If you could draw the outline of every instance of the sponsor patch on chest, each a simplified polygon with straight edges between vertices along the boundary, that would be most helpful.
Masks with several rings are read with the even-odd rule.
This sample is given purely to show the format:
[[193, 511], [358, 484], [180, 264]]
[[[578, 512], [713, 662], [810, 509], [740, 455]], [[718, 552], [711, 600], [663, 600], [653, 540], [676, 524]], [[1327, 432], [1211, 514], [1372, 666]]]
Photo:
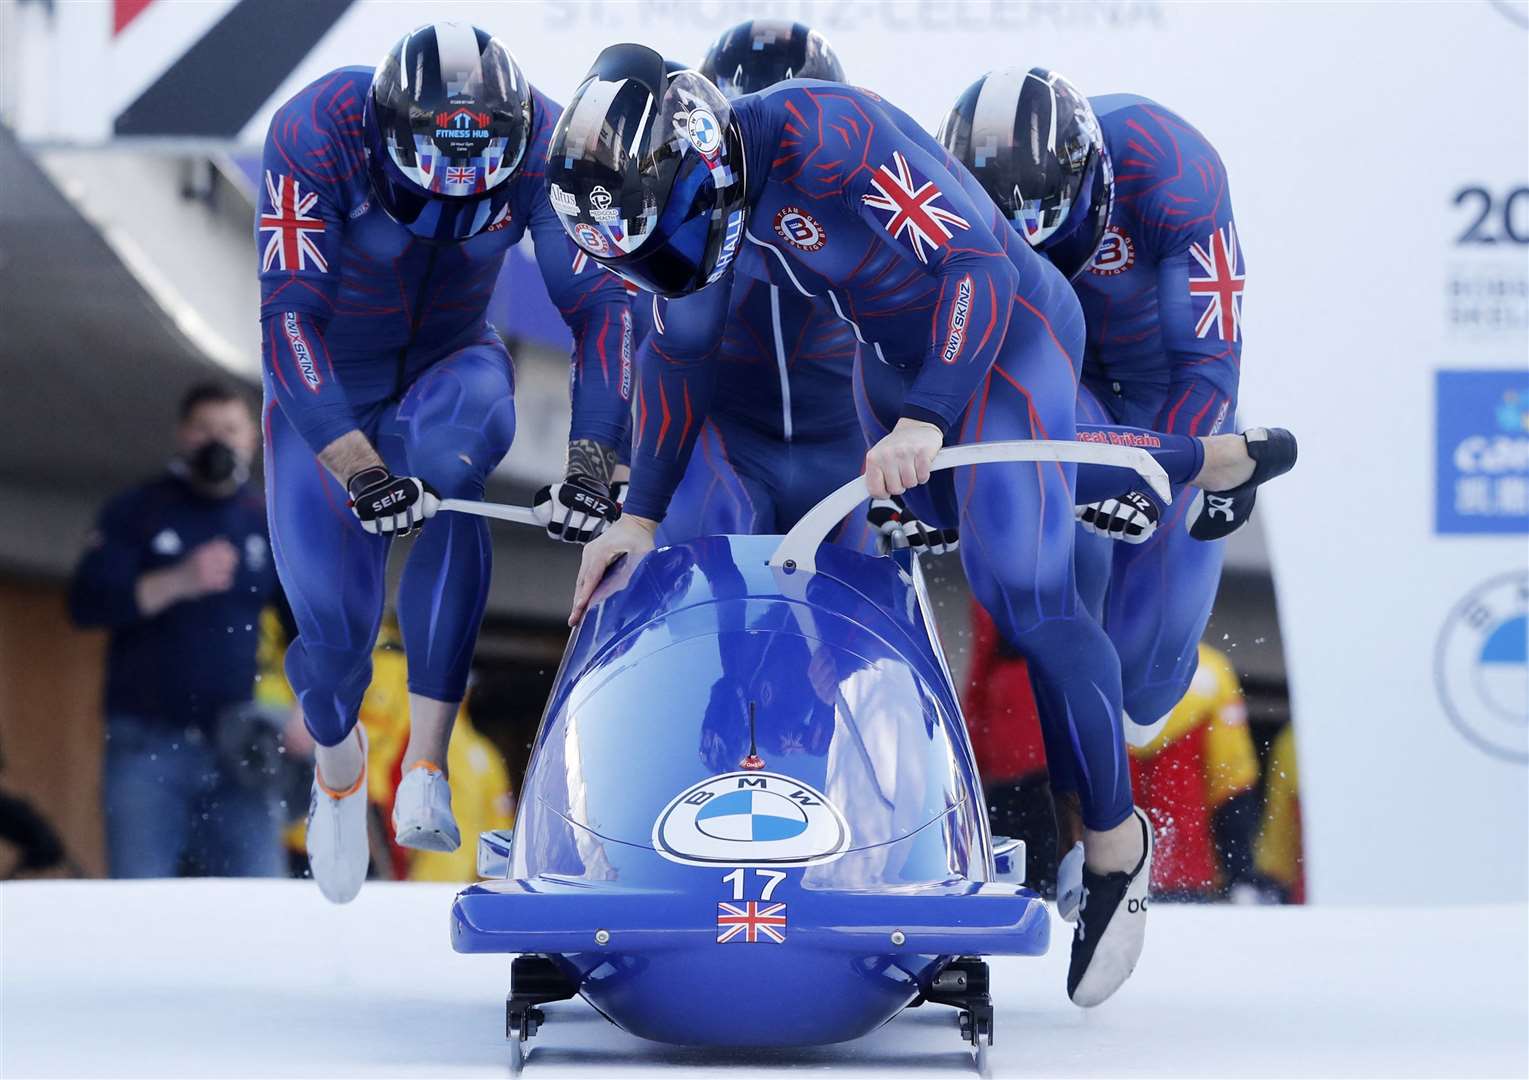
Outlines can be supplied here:
[[1131, 268], [1135, 261], [1134, 245], [1130, 237], [1118, 227], [1113, 225], [1107, 228], [1098, 248], [1088, 267], [1090, 273], [1102, 276], [1113, 276], [1123, 273]]
[[789, 205], [781, 208], [774, 217], [773, 226], [776, 233], [790, 245], [802, 251], [816, 252], [826, 244], [827, 234], [821, 223], [810, 213], [794, 205]]

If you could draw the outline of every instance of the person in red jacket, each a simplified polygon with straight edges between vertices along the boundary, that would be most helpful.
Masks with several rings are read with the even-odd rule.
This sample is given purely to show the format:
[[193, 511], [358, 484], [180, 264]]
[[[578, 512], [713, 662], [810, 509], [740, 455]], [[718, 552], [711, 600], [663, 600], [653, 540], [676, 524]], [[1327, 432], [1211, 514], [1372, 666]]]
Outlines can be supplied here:
[[[1252, 879], [1252, 837], [1257, 818], [1258, 759], [1246, 723], [1246, 710], [1234, 670], [1224, 654], [1201, 644], [1197, 669], [1186, 694], [1172, 710], [1161, 732], [1148, 746], [1130, 749], [1132, 783], [1139, 804], [1153, 821], [1157, 842], [1151, 881], [1153, 894], [1166, 899], [1209, 900], [1223, 896], [1236, 883]], [[1027, 883], [1047, 897], [1055, 894], [1058, 852], [1069, 850], [1080, 834], [1075, 808], [1054, 800], [1047, 778], [1045, 749], [1025, 661], [1006, 647], [985, 612], [974, 603], [972, 656], [964, 710], [987, 800], [992, 832], [1025, 840], [1027, 855]]]

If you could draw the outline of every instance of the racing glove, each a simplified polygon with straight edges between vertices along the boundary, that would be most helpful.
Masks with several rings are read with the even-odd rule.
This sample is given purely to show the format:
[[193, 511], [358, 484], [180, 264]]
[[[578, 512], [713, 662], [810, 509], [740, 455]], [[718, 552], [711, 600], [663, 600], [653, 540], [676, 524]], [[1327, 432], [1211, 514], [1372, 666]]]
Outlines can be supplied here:
[[941, 555], [953, 552], [958, 549], [959, 533], [957, 529], [937, 528], [926, 524], [915, 518], [899, 496], [888, 499], [873, 499], [867, 512], [867, 521], [878, 531], [877, 544], [881, 554], [910, 547], [918, 553]]
[[406, 536], [438, 511], [440, 502], [438, 493], [424, 481], [415, 477], [396, 477], [383, 467], [373, 465], [351, 476], [346, 485], [350, 507], [365, 530], [371, 533]]
[[1132, 544], [1141, 544], [1153, 536], [1161, 517], [1161, 506], [1153, 496], [1140, 490], [1133, 490], [1118, 497], [1076, 507], [1075, 514], [1079, 523], [1086, 531], [1114, 540]]
[[573, 474], [561, 482], [545, 486], [537, 492], [531, 509], [551, 539], [583, 545], [594, 539], [620, 516], [619, 506], [606, 485], [583, 475]]

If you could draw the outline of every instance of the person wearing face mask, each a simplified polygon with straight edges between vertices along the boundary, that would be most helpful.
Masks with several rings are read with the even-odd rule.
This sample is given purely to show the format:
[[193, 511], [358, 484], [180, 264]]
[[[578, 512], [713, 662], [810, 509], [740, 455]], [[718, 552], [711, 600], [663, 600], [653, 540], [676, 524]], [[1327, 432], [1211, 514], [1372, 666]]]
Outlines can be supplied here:
[[229, 755], [219, 753], [220, 725], [228, 724], [253, 694], [261, 610], [280, 598], [261, 495], [248, 481], [260, 438], [249, 404], [237, 390], [217, 382], [193, 386], [181, 400], [175, 453], [163, 475], [118, 495], [104, 508], [74, 575], [69, 598], [72, 619], [83, 628], [105, 628], [110, 633], [104, 701], [106, 721], [103, 797], [109, 869], [112, 877], [169, 877], [190, 865], [217, 876], [275, 876], [284, 872], [278, 817], [271, 788], [242, 781]]

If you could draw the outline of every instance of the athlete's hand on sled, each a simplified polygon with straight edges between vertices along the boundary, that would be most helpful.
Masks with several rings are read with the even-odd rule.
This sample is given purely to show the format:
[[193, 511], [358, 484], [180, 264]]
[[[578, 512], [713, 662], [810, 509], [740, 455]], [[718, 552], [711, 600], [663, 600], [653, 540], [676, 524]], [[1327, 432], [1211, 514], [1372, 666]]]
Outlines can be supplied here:
[[655, 547], [654, 535], [658, 526], [656, 521], [630, 515], [622, 515], [593, 541], [584, 546], [580, 568], [577, 577], [569, 625], [574, 627], [582, 619], [593, 595], [609, 566], [623, 555], [639, 558]]
[[933, 460], [943, 445], [943, 435], [935, 425], [906, 417], [899, 420], [893, 430], [867, 452], [865, 463], [866, 484], [873, 499], [887, 499], [928, 481]]
[[878, 531], [877, 542], [878, 549], [882, 554], [911, 547], [918, 553], [941, 555], [956, 551], [960, 534], [956, 528], [945, 529], [927, 525], [915, 517], [900, 498], [872, 500], [867, 513], [867, 521]]
[[375, 466], [364, 469], [350, 477], [346, 485], [350, 498], [349, 505], [365, 530], [372, 533], [405, 536], [438, 511], [440, 499], [437, 492], [420, 478], [394, 476], [385, 468]]
[[619, 505], [604, 483], [579, 474], [571, 474], [564, 481], [540, 488], [531, 508], [551, 539], [584, 545], [599, 536], [619, 515]]
[[1133, 490], [1119, 497], [1079, 506], [1074, 509], [1077, 520], [1086, 531], [1114, 540], [1132, 544], [1142, 544], [1154, 534], [1161, 517], [1161, 506], [1153, 496], [1140, 490]]

